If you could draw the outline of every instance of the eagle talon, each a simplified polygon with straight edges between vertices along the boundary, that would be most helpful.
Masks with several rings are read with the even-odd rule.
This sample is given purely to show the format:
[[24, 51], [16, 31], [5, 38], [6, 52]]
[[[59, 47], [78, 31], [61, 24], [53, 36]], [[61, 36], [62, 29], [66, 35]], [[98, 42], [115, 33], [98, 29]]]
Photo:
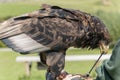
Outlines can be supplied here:
[[57, 80], [63, 80], [68, 74], [66, 71], [62, 71]]
[[105, 42], [104, 41], [100, 41], [99, 46], [100, 50], [100, 54], [101, 53], [107, 54], [108, 52], [109, 46], [105, 44]]
[[94, 80], [93, 79], [92, 77], [80, 74], [67, 74], [65, 78], [61, 78], [61, 79], [60, 78], [56, 80]]

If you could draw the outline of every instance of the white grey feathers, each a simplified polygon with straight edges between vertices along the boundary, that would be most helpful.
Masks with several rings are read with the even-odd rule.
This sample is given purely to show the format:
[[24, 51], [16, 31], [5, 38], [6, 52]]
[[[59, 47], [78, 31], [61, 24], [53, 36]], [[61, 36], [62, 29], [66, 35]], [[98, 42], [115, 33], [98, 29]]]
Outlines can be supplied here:
[[41, 44], [37, 42], [25, 34], [18, 34], [20, 35], [13, 36], [2, 40], [6, 45], [7, 43], [7, 46], [11, 47], [13, 49], [18, 52], [23, 53], [27, 53], [40, 52], [45, 51], [51, 49], [48, 47], [44, 46]]

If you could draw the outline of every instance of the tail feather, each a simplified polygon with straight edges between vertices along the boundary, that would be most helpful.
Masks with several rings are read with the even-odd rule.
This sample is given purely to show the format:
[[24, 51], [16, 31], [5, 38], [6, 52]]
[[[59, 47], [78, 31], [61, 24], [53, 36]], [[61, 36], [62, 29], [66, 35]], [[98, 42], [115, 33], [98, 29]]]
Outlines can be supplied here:
[[40, 52], [45, 51], [50, 49], [50, 48], [43, 45], [37, 42], [25, 34], [22, 34], [18, 35], [1, 40], [9, 47], [18, 52], [23, 53], [29, 53]]

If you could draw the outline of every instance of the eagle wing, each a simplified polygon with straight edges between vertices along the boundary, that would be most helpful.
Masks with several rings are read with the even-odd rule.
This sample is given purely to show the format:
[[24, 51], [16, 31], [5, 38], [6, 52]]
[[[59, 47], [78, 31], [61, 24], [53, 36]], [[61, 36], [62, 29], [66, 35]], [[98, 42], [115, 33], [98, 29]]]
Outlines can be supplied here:
[[8, 46], [18, 52], [23, 53], [27, 53], [40, 52], [50, 50], [58, 50], [65, 49], [75, 44], [74, 42], [77, 37], [79, 32], [78, 29], [78, 25], [79, 27], [78, 21], [79, 21], [76, 15], [70, 10], [63, 9], [59, 7], [55, 6], [51, 6], [53, 7], [44, 8], [40, 10], [30, 13], [20, 16], [10, 19], [4, 22], [0, 25], [0, 39]]

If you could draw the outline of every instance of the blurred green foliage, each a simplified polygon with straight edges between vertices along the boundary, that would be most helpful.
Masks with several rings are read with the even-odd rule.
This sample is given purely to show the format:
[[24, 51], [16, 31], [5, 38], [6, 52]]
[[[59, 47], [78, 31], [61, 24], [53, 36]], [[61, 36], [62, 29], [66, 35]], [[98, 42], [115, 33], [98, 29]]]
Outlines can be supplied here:
[[[20, 64], [20, 62], [16, 62], [15, 60], [17, 56], [21, 56], [18, 52], [18, 55], [16, 52], [10, 51], [0, 51], [0, 65], [1, 63], [0, 68], [0, 80], [45, 80], [45, 78], [46, 70], [39, 70], [38, 71], [36, 62], [34, 62], [32, 63], [31, 76], [27, 77], [29, 76], [26, 76], [25, 69], [25, 64], [21, 62]], [[70, 62], [66, 62], [65, 70], [69, 72], [69, 73], [73, 73], [75, 74], [77, 73], [86, 74], [90, 69], [94, 63], [96, 61], [74, 61]], [[91, 76], [95, 77], [95, 72], [94, 69], [91, 75]], [[35, 55], [36, 56], [37, 54], [30, 54], [25, 56], [31, 56]], [[75, 53], [74, 51], [73, 49], [73, 53]], [[69, 52], [68, 53], [69, 55]]]
[[[101, 0], [24, 0], [20, 1], [16, 0], [17, 2], [9, 2], [0, 3], [0, 22], [1, 22], [15, 16], [21, 15], [25, 13], [32, 12], [32, 11], [40, 9], [41, 4], [45, 3], [53, 5], [57, 5], [62, 7], [67, 8], [75, 9], [87, 12], [97, 16], [105, 23], [109, 30], [113, 40], [112, 44], [113, 44], [118, 40], [120, 32], [120, 26], [119, 28], [120, 20], [120, 4], [119, 6], [120, 0], [111, 0], [111, 2], [112, 4], [108, 6], [102, 5]], [[29, 77], [25, 76], [25, 68], [24, 70], [25, 65], [22, 63], [18, 63], [15, 61], [16, 57], [20, 55], [21, 54], [16, 54], [16, 52], [10, 52], [12, 51], [3, 52], [5, 51], [1, 52], [0, 53], [0, 74], [0, 80], [45, 80], [45, 75], [46, 71], [44, 70], [42, 70], [38, 71], [36, 67], [36, 63], [33, 63], [31, 72], [31, 76]], [[66, 62], [65, 70], [66, 70], [71, 73], [80, 73], [84, 74], [89, 71], [94, 62], [95, 61], [87, 61], [81, 62], [82, 61], [78, 62]], [[74, 54], [78, 55], [79, 54], [85, 54], [83, 53], [91, 54], [95, 54], [100, 52], [98, 51], [100, 50], [96, 49], [93, 51], [91, 50], [89, 51], [85, 49], [69, 49], [67, 52], [67, 53], [72, 55]], [[5, 46], [1, 41], [0, 43], [0, 47], [5, 47]], [[95, 77], [95, 72], [93, 72], [92, 75], [93, 76]], [[110, 50], [109, 52], [110, 54], [112, 50]]]

